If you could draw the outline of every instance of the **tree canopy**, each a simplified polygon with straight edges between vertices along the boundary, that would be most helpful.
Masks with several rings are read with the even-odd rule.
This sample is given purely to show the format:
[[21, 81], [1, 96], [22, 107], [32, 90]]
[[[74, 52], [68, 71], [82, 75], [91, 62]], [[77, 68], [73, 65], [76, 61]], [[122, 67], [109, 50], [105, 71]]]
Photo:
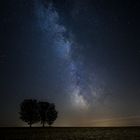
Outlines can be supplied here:
[[27, 99], [23, 101], [20, 105], [20, 113], [19, 111], [20, 115], [20, 119], [26, 122], [31, 128], [32, 124], [33, 124], [40, 121], [40, 117], [39, 113], [38, 108], [37, 100], [29, 99]]
[[47, 112], [50, 104], [47, 102], [40, 102], [38, 103], [39, 105], [39, 109], [40, 119], [41, 123], [43, 126], [44, 128], [47, 118]]
[[41, 102], [43, 101], [37, 102], [37, 100], [29, 99], [27, 99], [23, 101], [20, 105], [20, 110], [19, 115], [20, 113], [20, 119], [27, 123], [31, 128], [32, 124], [36, 123], [40, 121], [43, 127], [44, 127], [46, 123], [50, 126], [53, 124], [57, 117], [58, 112], [57, 112], [55, 108], [55, 104], [47, 102]]
[[51, 126], [56, 119], [57, 117], [58, 112], [56, 111], [55, 106], [54, 104], [50, 104], [50, 105], [47, 112], [47, 116], [46, 120], [49, 126]]

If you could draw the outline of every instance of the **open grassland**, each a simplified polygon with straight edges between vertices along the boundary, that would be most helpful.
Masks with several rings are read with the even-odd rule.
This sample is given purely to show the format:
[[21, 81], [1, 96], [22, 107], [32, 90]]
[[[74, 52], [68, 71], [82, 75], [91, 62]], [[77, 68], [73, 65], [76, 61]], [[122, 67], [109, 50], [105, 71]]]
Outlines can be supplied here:
[[0, 140], [140, 140], [140, 127], [95, 127], [91, 128], [85, 127], [54, 127], [50, 128], [0, 128]]

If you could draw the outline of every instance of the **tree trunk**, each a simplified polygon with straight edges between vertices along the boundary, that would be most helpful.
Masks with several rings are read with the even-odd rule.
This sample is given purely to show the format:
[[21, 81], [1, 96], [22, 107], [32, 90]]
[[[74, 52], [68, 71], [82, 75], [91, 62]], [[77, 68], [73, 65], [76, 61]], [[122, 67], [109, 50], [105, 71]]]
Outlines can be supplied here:
[[45, 127], [45, 126], [43, 122], [43, 127]]
[[32, 125], [31, 120], [29, 124], [29, 125], [31, 129]]
[[31, 123], [30, 125], [30, 129], [32, 127]]

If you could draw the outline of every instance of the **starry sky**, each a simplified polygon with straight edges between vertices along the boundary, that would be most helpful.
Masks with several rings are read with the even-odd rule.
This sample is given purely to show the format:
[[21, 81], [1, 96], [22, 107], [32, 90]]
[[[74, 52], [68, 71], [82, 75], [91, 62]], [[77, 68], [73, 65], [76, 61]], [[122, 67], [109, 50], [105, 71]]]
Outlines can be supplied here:
[[56, 108], [59, 112], [58, 118], [54, 125], [57, 126], [119, 126], [140, 125], [140, 49], [140, 2], [137, 0], [29, 0], [0, 0], [0, 7], [1, 10], [0, 15], [0, 126], [26, 126], [19, 118], [19, 105], [23, 100], [28, 98], [51, 102], [55, 103]]

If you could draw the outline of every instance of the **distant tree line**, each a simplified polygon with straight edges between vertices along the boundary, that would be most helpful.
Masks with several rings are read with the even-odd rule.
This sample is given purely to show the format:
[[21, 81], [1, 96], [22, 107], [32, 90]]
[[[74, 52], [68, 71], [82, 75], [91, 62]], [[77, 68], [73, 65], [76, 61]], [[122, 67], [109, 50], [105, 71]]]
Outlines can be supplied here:
[[58, 113], [55, 108], [55, 104], [52, 103], [39, 101], [39, 103], [37, 100], [29, 99], [25, 99], [20, 105], [20, 110], [19, 115], [20, 113], [20, 119], [27, 123], [31, 128], [32, 124], [39, 122], [41, 123], [43, 127], [44, 127], [46, 123], [50, 126], [51, 126], [56, 119], [58, 114]]

